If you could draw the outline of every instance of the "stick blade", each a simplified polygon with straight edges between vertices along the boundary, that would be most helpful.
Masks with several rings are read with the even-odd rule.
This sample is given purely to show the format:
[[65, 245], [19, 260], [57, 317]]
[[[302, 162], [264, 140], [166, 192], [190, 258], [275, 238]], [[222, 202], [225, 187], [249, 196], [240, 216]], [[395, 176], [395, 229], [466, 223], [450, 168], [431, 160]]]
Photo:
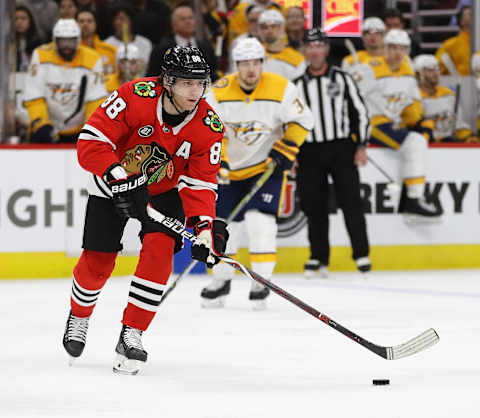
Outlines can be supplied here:
[[436, 344], [439, 340], [439, 336], [432, 327], [421, 334], [417, 336], [405, 343], [392, 347], [387, 348], [387, 360], [394, 360], [410, 356], [426, 349]]

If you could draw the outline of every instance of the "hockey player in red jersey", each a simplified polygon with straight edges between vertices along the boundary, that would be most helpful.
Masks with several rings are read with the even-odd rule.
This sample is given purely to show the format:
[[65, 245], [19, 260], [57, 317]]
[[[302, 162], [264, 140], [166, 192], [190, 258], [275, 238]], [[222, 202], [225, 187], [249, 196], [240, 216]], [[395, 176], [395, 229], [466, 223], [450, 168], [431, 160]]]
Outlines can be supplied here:
[[141, 221], [140, 237], [142, 244], [139, 261], [131, 281], [127, 305], [123, 314], [121, 334], [116, 348], [117, 356], [113, 371], [135, 375], [148, 358], [140, 338], [154, 317], [172, 268], [173, 254], [182, 248], [182, 240], [149, 218], [146, 211], [147, 202], [164, 214], [192, 227], [199, 239], [192, 249], [192, 257], [211, 266], [219, 262], [215, 255], [223, 254], [228, 236], [225, 223], [215, 219], [216, 179], [220, 163], [221, 143], [224, 131], [222, 121], [203, 98], [209, 82], [209, 68], [198, 48], [176, 46], [165, 53], [162, 74], [158, 77], [143, 78], [125, 84], [111, 94], [89, 119], [79, 135], [77, 149], [79, 164], [91, 174], [83, 240], [83, 252], [74, 270], [70, 310], [62, 343], [72, 359], [81, 355], [85, 345], [89, 320], [103, 286], [113, 271], [117, 254], [122, 248], [121, 241], [124, 228], [129, 217]]

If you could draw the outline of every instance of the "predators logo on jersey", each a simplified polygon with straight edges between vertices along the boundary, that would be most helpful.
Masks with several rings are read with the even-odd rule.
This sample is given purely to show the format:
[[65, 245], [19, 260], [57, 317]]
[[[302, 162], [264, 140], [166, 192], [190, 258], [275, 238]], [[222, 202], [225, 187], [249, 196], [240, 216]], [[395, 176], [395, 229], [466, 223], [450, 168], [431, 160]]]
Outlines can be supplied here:
[[228, 126], [232, 129], [235, 134], [235, 137], [245, 144], [248, 145], [253, 145], [262, 140], [262, 138], [267, 137], [272, 133], [272, 129], [265, 123], [261, 121], [243, 121], [235, 123], [229, 123]]
[[52, 101], [60, 105], [68, 105], [73, 102], [77, 101], [79, 93], [79, 86], [72, 83], [45, 83], [50, 92], [49, 96]]
[[169, 180], [173, 178], [175, 170], [173, 162], [171, 157], [165, 149], [154, 142], [150, 144], [139, 144], [132, 148], [127, 150], [121, 162], [121, 164], [128, 173], [137, 173], [141, 172], [147, 175], [149, 185], [155, 182], [160, 182], [166, 175]]

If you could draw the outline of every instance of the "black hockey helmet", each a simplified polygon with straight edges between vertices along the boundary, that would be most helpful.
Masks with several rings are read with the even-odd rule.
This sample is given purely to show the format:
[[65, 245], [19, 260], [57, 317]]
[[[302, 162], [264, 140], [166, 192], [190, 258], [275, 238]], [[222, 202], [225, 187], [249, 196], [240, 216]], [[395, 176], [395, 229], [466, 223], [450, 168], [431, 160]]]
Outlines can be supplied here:
[[313, 27], [313, 28], [307, 30], [304, 35], [304, 39], [303, 39], [305, 43], [314, 42], [322, 42], [326, 44], [328, 44], [328, 38], [325, 33], [322, 29], [317, 27]]
[[208, 79], [210, 75], [210, 69], [204, 58], [202, 53], [197, 47], [183, 47], [178, 45], [168, 49], [165, 53], [163, 59], [163, 74], [168, 77], [191, 79]]

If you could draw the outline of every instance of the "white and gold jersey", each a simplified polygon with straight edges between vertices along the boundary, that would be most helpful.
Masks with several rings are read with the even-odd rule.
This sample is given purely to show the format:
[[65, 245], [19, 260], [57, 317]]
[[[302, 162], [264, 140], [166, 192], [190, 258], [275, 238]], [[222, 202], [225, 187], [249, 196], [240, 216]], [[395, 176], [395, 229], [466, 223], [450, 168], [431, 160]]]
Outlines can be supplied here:
[[392, 122], [397, 126], [404, 125], [409, 126], [413, 125], [420, 120], [422, 116], [421, 97], [417, 82], [414, 76], [414, 72], [408, 60], [403, 60], [397, 71], [392, 71], [388, 65], [384, 57], [377, 57], [375, 66], [370, 65], [373, 72], [375, 81], [373, 86], [366, 97], [366, 101], [373, 124]]
[[276, 141], [283, 138], [300, 146], [307, 134], [313, 127], [313, 117], [310, 110], [299, 96], [296, 86], [283, 77], [276, 74], [264, 72], [258, 85], [250, 94], [246, 94], [241, 88], [234, 73], [217, 81], [207, 96], [207, 101], [216, 110], [226, 126], [224, 149], [231, 172], [230, 176], [233, 180], [251, 177], [264, 169], [259, 167], [265, 162], [272, 147]]
[[454, 121], [455, 93], [449, 88], [442, 86], [436, 86], [435, 93], [431, 95], [421, 88], [422, 104], [425, 119], [433, 120], [434, 124], [434, 140], [439, 141], [445, 138], [455, 135], [461, 139], [472, 134], [468, 124], [464, 120], [461, 107], [458, 108], [456, 120], [456, 125], [455, 130], [453, 125]]
[[306, 63], [304, 55], [290, 47], [285, 47], [281, 52], [275, 53], [266, 52], [266, 56], [263, 68], [265, 72], [269, 72], [281, 75], [291, 81], [304, 73], [306, 69]]
[[[25, 106], [28, 110], [33, 131], [50, 122], [56, 131], [65, 134], [72, 134], [79, 131], [90, 115], [106, 96], [102, 67], [102, 62], [99, 54], [88, 47], [79, 46], [74, 59], [70, 62], [65, 61], [55, 52], [54, 43], [49, 43], [34, 50], [28, 74], [25, 83]], [[79, 101], [79, 95], [82, 76], [87, 76], [87, 81], [83, 105], [80, 111], [70, 120], [65, 125], [65, 121], [76, 111]]]

